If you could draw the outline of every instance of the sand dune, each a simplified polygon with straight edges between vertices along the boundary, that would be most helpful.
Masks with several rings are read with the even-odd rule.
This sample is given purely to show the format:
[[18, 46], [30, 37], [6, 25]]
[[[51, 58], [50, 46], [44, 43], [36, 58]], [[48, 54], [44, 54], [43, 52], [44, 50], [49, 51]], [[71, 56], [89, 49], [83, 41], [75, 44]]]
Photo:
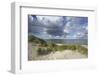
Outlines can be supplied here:
[[42, 56], [38, 56], [33, 59], [40, 60], [48, 60], [61, 59], [76, 59], [83, 58], [87, 58], [87, 56], [80, 53], [69, 50], [64, 50], [66, 51], [61, 51], [63, 52], [58, 51], [54, 53], [53, 52], [47, 55]]

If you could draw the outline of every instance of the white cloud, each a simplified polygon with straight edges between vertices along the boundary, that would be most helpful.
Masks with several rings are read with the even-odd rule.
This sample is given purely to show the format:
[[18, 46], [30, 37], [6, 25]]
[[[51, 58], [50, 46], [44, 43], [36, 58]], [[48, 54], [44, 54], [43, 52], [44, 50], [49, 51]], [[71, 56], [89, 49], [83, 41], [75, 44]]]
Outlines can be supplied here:
[[43, 21], [44, 20], [48, 20], [52, 22], [58, 21], [60, 18], [59, 16], [37, 16], [38, 19]]
[[70, 23], [72, 22], [68, 22], [68, 24], [67, 22], [64, 28], [64, 32], [66, 33], [70, 33], [72, 29], [71, 28], [71, 24]]
[[30, 21], [33, 21], [34, 20], [32, 16], [30, 14], [29, 17]]
[[76, 38], [87, 37], [88, 28], [87, 26], [87, 22], [84, 23], [84, 20], [83, 23], [81, 22], [80, 21], [81, 18], [75, 17], [69, 17], [55, 16], [36, 16], [36, 21], [34, 21], [34, 17], [30, 16], [29, 17], [30, 21], [32, 21], [34, 22], [30, 25], [33, 25], [29, 28], [31, 28], [33, 33], [35, 34], [35, 33], [39, 35], [44, 38]]
[[76, 38], [84, 38], [85, 37], [86, 39], [86, 33], [84, 32], [77, 32], [76, 34]]
[[88, 31], [88, 26], [85, 27], [86, 31]]
[[60, 38], [60, 36], [55, 36], [55, 38]]
[[[37, 20], [41, 23], [42, 23], [48, 26], [50, 25], [50, 23], [56, 24], [60, 23], [58, 24], [61, 25], [62, 17], [58, 16], [37, 16]], [[51, 24], [51, 26], [52, 26], [52, 25]], [[53, 24], [53, 26], [54, 26], [54, 25]]]

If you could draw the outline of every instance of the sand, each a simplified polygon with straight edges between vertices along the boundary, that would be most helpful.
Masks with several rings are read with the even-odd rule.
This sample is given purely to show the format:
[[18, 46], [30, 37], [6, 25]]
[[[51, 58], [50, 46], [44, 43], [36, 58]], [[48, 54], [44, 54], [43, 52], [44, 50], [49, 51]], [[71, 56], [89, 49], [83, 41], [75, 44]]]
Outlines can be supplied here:
[[61, 59], [74, 59], [87, 58], [87, 56], [82, 54], [78, 52], [75, 52], [71, 50], [65, 50], [61, 52], [59, 51], [53, 53], [53, 52], [47, 55], [42, 56], [38, 56], [34, 58], [37, 60], [51, 60], [54, 59], [52, 60]]

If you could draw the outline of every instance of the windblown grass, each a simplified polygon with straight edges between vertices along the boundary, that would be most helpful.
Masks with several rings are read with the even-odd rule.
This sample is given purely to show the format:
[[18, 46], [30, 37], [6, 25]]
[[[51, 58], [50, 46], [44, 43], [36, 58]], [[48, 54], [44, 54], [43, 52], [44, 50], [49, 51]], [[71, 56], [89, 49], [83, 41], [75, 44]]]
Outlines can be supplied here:
[[67, 44], [58, 45], [54, 43], [50, 42], [46, 42], [45, 40], [38, 38], [34, 36], [29, 36], [28, 39], [28, 41], [32, 43], [36, 46], [37, 46], [37, 50], [39, 55], [45, 55], [51, 53], [51, 52], [62, 51], [68, 50], [75, 51], [79, 52], [85, 55], [88, 55], [88, 49], [87, 48], [80, 45], [75, 44], [77, 45], [65, 45]]
[[76, 51], [77, 51], [85, 55], [88, 55], [88, 49], [87, 48], [80, 45], [57, 45], [49, 43], [48, 46], [40, 47], [38, 49], [38, 54], [41, 55], [48, 54], [52, 52], [61, 51], [69, 50]]

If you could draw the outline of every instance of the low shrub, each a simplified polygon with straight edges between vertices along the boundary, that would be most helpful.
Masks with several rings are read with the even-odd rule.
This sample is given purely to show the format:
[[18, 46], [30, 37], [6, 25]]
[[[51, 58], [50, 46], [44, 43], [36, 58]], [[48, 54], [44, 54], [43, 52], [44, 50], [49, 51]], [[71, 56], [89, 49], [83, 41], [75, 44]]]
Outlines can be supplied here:
[[44, 55], [48, 54], [52, 52], [60, 51], [69, 50], [76, 51], [76, 50], [81, 53], [87, 55], [88, 53], [88, 49], [80, 45], [59, 45], [61, 46], [57, 45], [53, 44], [55, 45], [51, 44], [49, 44], [49, 46], [38, 48], [38, 50], [37, 50], [39, 55]]
[[78, 51], [79, 52], [86, 55], [88, 54], [88, 49], [82, 46], [79, 45], [76, 47]]

